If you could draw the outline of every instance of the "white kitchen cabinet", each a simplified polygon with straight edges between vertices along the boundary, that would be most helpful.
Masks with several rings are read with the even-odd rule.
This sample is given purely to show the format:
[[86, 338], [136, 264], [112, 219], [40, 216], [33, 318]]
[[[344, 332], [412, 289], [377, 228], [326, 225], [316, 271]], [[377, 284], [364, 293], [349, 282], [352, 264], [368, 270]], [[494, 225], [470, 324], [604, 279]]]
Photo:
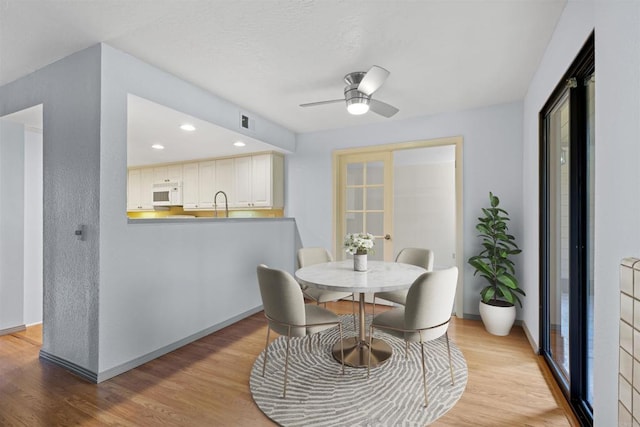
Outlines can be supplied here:
[[128, 171], [127, 190], [127, 211], [148, 211], [153, 210], [153, 193], [154, 172], [152, 168], [142, 168], [138, 169], [132, 169]]
[[188, 163], [183, 165], [183, 209], [197, 209], [199, 201], [199, 168], [198, 163]]
[[214, 204], [215, 184], [215, 174], [216, 168], [215, 161], [199, 162], [199, 209], [212, 209]]
[[183, 164], [178, 164], [176, 165], [172, 165], [156, 167], [153, 168], [154, 178], [154, 183], [171, 182], [182, 182], [183, 178]]
[[278, 154], [261, 154], [251, 156], [235, 158], [235, 206], [243, 208], [283, 208], [284, 183], [284, 160], [282, 156]]
[[235, 191], [234, 198], [235, 196], [235, 207], [251, 207], [252, 195], [251, 191], [252, 187], [251, 182], [252, 177], [251, 168], [251, 156], [246, 157], [239, 157], [234, 159], [234, 171], [235, 181], [234, 185]]
[[224, 198], [221, 194], [214, 200], [215, 194], [222, 190], [227, 196], [227, 201], [229, 209], [279, 209], [283, 207], [284, 180], [284, 158], [279, 152], [253, 155], [153, 167], [131, 169], [128, 174], [127, 195], [127, 211], [140, 211], [153, 210], [153, 184], [164, 182], [182, 182], [183, 210], [213, 210], [216, 201], [218, 211], [224, 211]]
[[207, 162], [189, 163], [183, 165], [183, 210], [200, 210], [204, 209], [209, 210], [213, 209], [213, 200], [215, 192], [215, 173], [216, 169], [215, 161], [205, 161]]
[[[235, 173], [234, 158], [215, 160], [215, 193], [222, 191], [226, 194], [228, 207], [235, 207]], [[216, 201], [218, 210], [224, 210], [224, 196], [219, 195]]]

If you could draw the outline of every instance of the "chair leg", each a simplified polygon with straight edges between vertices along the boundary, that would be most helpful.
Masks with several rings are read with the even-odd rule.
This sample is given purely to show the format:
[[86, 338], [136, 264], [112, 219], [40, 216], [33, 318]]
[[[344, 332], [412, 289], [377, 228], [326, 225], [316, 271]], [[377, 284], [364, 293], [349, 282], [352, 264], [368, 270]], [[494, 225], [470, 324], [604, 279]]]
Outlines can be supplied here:
[[372, 316], [375, 317], [375, 304], [376, 296], [374, 292], [372, 300], [373, 300]]
[[340, 322], [338, 323], [339, 329], [339, 337], [341, 345], [341, 358], [342, 370], [342, 374], [343, 376], [345, 372], [344, 363], [344, 349], [343, 336], [343, 332], [342, 323]]
[[451, 384], [454, 385], [454, 377], [452, 365], [451, 360], [451, 354], [449, 340], [448, 336], [448, 332], [445, 332], [446, 344], [447, 344], [448, 358], [450, 371], [451, 377]]
[[426, 408], [428, 405], [427, 387], [426, 376], [425, 360], [424, 349], [424, 344], [422, 338], [421, 332], [419, 332], [420, 334], [421, 357], [423, 384], [424, 388], [425, 406]]
[[310, 354], [312, 350], [312, 335], [308, 335], [308, 350]]
[[265, 348], [265, 356], [263, 362], [262, 376], [264, 377], [265, 370], [268, 356], [268, 348], [270, 333], [270, 326], [271, 325], [267, 324], [267, 334]]
[[372, 346], [372, 342], [374, 329], [374, 325], [372, 324], [371, 324], [369, 329], [369, 336], [368, 351], [367, 372], [367, 378], [369, 378], [370, 374], [371, 351]]
[[405, 359], [408, 359], [408, 355], [409, 347], [410, 344], [409, 341], [405, 340]]
[[288, 372], [288, 363], [289, 355], [291, 332], [291, 326], [288, 326], [287, 343], [285, 361], [284, 383], [283, 386], [283, 398], [286, 398], [286, 391]]

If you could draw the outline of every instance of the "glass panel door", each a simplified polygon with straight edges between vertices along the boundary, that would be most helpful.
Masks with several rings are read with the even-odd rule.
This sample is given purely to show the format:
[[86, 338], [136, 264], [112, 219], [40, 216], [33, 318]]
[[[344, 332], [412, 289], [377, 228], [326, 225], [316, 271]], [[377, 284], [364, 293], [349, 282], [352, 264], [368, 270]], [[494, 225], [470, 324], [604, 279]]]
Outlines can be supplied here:
[[569, 112], [570, 114], [568, 90], [548, 116], [549, 172], [549, 302], [549, 325], [550, 355], [554, 360], [565, 381], [569, 381], [569, 290], [570, 277], [569, 254], [569, 220], [570, 216], [569, 195], [570, 152], [569, 143]]
[[338, 247], [336, 253], [345, 253], [341, 248], [342, 239], [345, 234], [367, 232], [373, 234], [375, 238], [374, 253], [369, 255], [369, 259], [391, 261], [393, 257], [393, 250], [391, 242], [392, 225], [391, 204], [391, 157], [389, 153], [358, 154], [343, 156], [340, 162], [340, 183], [338, 187], [343, 193], [340, 198], [341, 209], [339, 211], [342, 217], [339, 223], [337, 241]]
[[595, 159], [594, 120], [595, 116], [594, 39], [592, 35], [541, 111], [541, 208], [540, 212], [541, 264], [541, 352], [582, 425], [591, 425], [593, 417], [593, 335], [594, 241]]
[[587, 88], [586, 92], [587, 124], [587, 180], [588, 184], [587, 195], [588, 216], [586, 252], [587, 274], [586, 316], [586, 345], [587, 351], [585, 364], [586, 366], [586, 384], [587, 382], [586, 400], [592, 408], [593, 406], [593, 361], [594, 355], [593, 351], [594, 299], [594, 229], [595, 207], [595, 75], [590, 75], [585, 82]]

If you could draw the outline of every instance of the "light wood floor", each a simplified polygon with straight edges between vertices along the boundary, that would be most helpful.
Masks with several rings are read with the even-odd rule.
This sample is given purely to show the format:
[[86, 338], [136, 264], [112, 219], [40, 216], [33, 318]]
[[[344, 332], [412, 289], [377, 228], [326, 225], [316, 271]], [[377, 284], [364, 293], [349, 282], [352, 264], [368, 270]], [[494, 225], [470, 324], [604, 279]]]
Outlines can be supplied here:
[[[97, 385], [88, 383], [62, 369], [38, 358], [41, 341], [41, 327], [32, 327], [23, 332], [0, 337], [0, 426], [68, 426], [72, 425], [177, 426], [273, 426], [254, 404], [249, 390], [248, 379], [252, 365], [263, 348], [266, 334], [264, 316], [260, 313], [119, 376]], [[515, 327], [508, 338], [488, 335], [479, 321], [455, 319], [450, 329], [450, 337], [462, 351], [467, 361], [469, 374], [467, 388], [457, 405], [433, 425], [438, 426], [561, 426], [578, 425], [556, 387], [547, 382], [548, 373], [539, 357], [534, 355], [521, 328]], [[328, 308], [340, 313], [350, 313], [350, 302], [328, 303]]]

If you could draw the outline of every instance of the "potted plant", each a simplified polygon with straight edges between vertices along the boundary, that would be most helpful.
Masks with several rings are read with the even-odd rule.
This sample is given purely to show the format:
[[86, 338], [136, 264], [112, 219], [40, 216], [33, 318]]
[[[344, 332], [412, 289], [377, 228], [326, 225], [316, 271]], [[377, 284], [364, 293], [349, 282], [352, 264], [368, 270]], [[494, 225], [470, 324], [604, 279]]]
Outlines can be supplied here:
[[508, 212], [499, 207], [499, 198], [489, 192], [490, 208], [482, 208], [483, 216], [479, 217], [476, 227], [482, 244], [482, 250], [476, 255], [469, 258], [468, 263], [475, 269], [474, 276], [478, 275], [484, 278], [489, 283], [481, 290], [480, 315], [487, 331], [495, 335], [508, 335], [515, 320], [516, 314], [515, 302], [522, 306], [519, 295], [525, 296], [525, 292], [519, 288], [518, 280], [515, 276], [514, 262], [509, 258], [521, 252], [515, 241], [515, 237], [509, 234], [507, 223], [509, 216]]
[[345, 252], [354, 256], [354, 271], [367, 271], [367, 253], [373, 253], [374, 237], [371, 233], [350, 233], [345, 236], [344, 243]]

